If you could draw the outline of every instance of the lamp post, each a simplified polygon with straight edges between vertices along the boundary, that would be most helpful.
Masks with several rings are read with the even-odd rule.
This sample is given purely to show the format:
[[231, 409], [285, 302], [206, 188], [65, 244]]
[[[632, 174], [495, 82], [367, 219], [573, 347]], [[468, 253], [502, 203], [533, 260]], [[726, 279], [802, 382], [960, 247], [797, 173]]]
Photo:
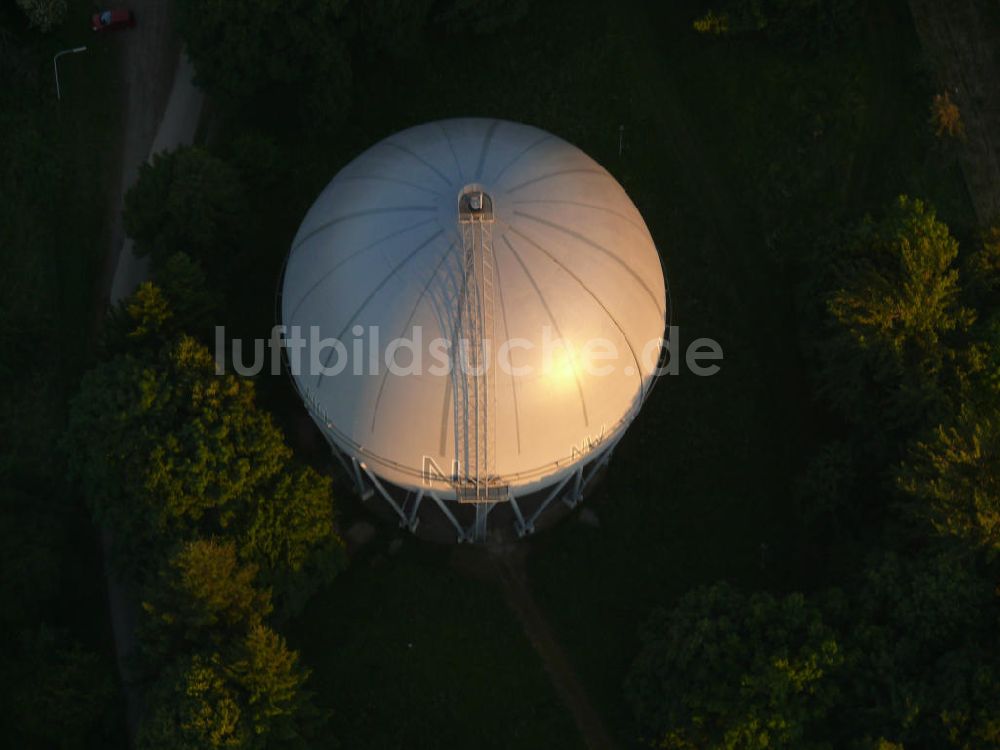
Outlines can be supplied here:
[[80, 53], [86, 51], [87, 47], [85, 46], [81, 46], [75, 48], [67, 49], [56, 53], [53, 58], [53, 63], [57, 96], [57, 100], [61, 100], [61, 95], [58, 70], [58, 58], [65, 54]]

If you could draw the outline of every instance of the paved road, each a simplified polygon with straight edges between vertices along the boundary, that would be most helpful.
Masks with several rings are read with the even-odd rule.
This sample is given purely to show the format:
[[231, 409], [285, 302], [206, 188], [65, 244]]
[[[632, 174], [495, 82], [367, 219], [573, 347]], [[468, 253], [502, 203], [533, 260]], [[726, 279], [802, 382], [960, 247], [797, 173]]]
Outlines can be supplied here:
[[[203, 103], [203, 94], [193, 84], [194, 71], [187, 57], [181, 53], [178, 58], [176, 70], [173, 76], [173, 84], [167, 104], [148, 155], [173, 149], [180, 145], [192, 143], [194, 138]], [[134, 257], [132, 239], [122, 236], [122, 245], [118, 257], [109, 299], [112, 304], [127, 296], [143, 281], [148, 277], [148, 259]], [[139, 163], [131, 170], [126, 166], [125, 173], [131, 171], [132, 183], [137, 176]]]
[[129, 4], [136, 14], [137, 25], [134, 29], [119, 33], [118, 39], [122, 45], [121, 65], [124, 88], [124, 99], [122, 109], [122, 128], [121, 175], [114, 194], [109, 197], [110, 250], [107, 254], [98, 292], [97, 320], [99, 324], [110, 301], [112, 282], [125, 239], [121, 216], [124, 195], [137, 178], [139, 166], [148, 158], [168, 101], [178, 60], [179, 44], [172, 26], [171, 3], [160, 0], [134, 0]]
[[[193, 71], [187, 58], [181, 54], [171, 28], [170, 3], [139, 0], [132, 0], [139, 25], [123, 39], [122, 61], [125, 84], [122, 172], [118, 190], [111, 200], [111, 241], [102, 278], [97, 313], [102, 320], [106, 307], [127, 296], [148, 276], [148, 262], [133, 255], [132, 241], [125, 236], [121, 215], [125, 193], [137, 179], [140, 166], [154, 153], [193, 141], [203, 102], [202, 93], [192, 84]], [[120, 580], [110, 565], [111, 534], [105, 530], [101, 535], [107, 578], [109, 606], [119, 669], [125, 688], [129, 737], [133, 746], [142, 711], [141, 694], [130, 674], [131, 657], [135, 650], [140, 597], [133, 582]]]

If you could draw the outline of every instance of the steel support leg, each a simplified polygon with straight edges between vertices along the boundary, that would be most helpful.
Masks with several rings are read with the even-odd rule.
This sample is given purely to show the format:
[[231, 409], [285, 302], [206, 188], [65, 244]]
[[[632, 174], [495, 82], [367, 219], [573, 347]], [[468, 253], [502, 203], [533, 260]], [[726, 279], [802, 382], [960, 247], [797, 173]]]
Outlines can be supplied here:
[[365, 467], [363, 470], [379, 493], [390, 505], [394, 509], [401, 519], [401, 524], [405, 524], [408, 520], [406, 515], [396, 501], [392, 497], [373, 473]]
[[555, 499], [574, 475], [569, 475], [562, 480], [553, 488], [545, 499], [526, 522], [525, 527], [533, 532], [534, 523], [551, 502]]
[[472, 540], [478, 542], [482, 542], [486, 540], [488, 525], [488, 516], [492, 509], [495, 507], [496, 503], [477, 503], [475, 510], [475, 520], [473, 525], [466, 534]]
[[[362, 501], [368, 500], [374, 493], [372, 489], [365, 484], [362, 474], [362, 467], [356, 458], [352, 457], [351, 462], [357, 491]], [[364, 473], [370, 477], [374, 476], [364, 468]]]
[[457, 534], [457, 541], [460, 542], [470, 541], [465, 531], [451, 512], [447, 507], [446, 503], [434, 492], [429, 492], [428, 494], [442, 512], [451, 523], [456, 530]]
[[582, 495], [592, 480], [600, 470], [609, 464], [614, 450], [617, 445], [617, 441], [610, 445], [598, 459], [591, 464], [589, 469], [580, 489]]
[[576, 506], [582, 498], [581, 487], [582, 489], [583, 466], [580, 466], [574, 473], [568, 490], [562, 498], [562, 502], [571, 509], [576, 507]]
[[418, 513], [420, 506], [425, 494], [425, 490], [420, 490], [417, 494], [411, 507], [407, 513], [406, 521], [401, 521], [401, 526], [406, 528], [411, 532], [415, 532], [419, 524], [419, 520]]
[[515, 522], [514, 527], [518, 537], [522, 537], [533, 532], [533, 526], [529, 527], [515, 498], [512, 495], [508, 498], [515, 515]]

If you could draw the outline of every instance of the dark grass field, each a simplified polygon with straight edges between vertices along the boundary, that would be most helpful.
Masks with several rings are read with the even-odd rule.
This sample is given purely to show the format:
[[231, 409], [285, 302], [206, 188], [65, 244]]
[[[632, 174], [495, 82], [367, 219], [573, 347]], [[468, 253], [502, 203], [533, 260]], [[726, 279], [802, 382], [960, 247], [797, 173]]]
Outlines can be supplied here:
[[[121, 90], [117, 48], [113, 39], [95, 39], [89, 27], [90, 3], [71, 2], [66, 22], [44, 36], [28, 30], [13, 3], [0, 5], [0, 19], [7, 34], [16, 74], [0, 93], [0, 262], [4, 268], [0, 306], [0, 428], [5, 436], [0, 447], [0, 477], [5, 488], [31, 498], [30, 509], [56, 537], [31, 541], [40, 548], [57, 550], [58, 600], [46, 604], [44, 618], [48, 625], [65, 630], [69, 639], [101, 654], [110, 680], [116, 673], [100, 555], [94, 529], [81, 502], [67, 494], [60, 443], [68, 402], [89, 362], [95, 313], [96, 286], [108, 246], [109, 205], [120, 172]], [[92, 738], [94, 747], [124, 746], [123, 722], [109, 717], [100, 736]], [[85, 53], [62, 56], [59, 65], [62, 101], [56, 101], [52, 56], [57, 50], [86, 45]]]
[[[830, 434], [825, 413], [809, 396], [809, 365], [799, 355], [794, 297], [797, 263], [810, 252], [812, 240], [832, 224], [878, 209], [902, 191], [930, 199], [959, 236], [969, 233], [973, 218], [954, 158], [933, 143], [927, 123], [928, 91], [915, 38], [901, 3], [860, 19], [852, 38], [821, 56], [790, 55], [755, 42], [706, 42], [684, 29], [682, 11], [660, 9], [636, 25], [634, 53], [635, 79], [650, 79], [647, 128], [659, 135], [673, 161], [646, 147], [627, 183], [665, 254], [683, 343], [703, 334], [720, 340], [726, 353], [722, 373], [709, 379], [683, 375], [662, 381], [620, 448], [591, 504], [602, 520], [599, 531], [568, 524], [538, 539], [531, 559], [535, 590], [575, 658], [582, 676], [625, 743], [633, 737], [621, 686], [637, 645], [637, 625], [654, 605], [665, 604], [696, 585], [722, 579], [757, 588], [808, 590], [829, 581], [830, 571], [813, 553], [792, 489], [793, 481], [819, 442]], [[666, 174], [671, 187], [658, 187]]]
[[[117, 65], [118, 53], [114, 38], [96, 38], [89, 28], [90, 4], [82, 2], [71, 3], [66, 22], [43, 36], [23, 29], [16, 7], [3, 5], [5, 27], [17, 29], [23, 51], [17, 63], [21, 72], [17, 84], [2, 95], [18, 99], [5, 104], [0, 123], [2, 128], [4, 217], [4, 306], [8, 319], [22, 326], [15, 351], [6, 350], [3, 358], [31, 350], [15, 369], [22, 372], [38, 367], [41, 378], [11, 377], [32, 389], [45, 388], [46, 397], [34, 400], [22, 415], [22, 432], [29, 439], [36, 424], [41, 431], [54, 430], [81, 373], [86, 369], [93, 325], [97, 276], [107, 251], [108, 204], [120, 172], [121, 110], [121, 83]], [[55, 51], [85, 45], [88, 51], [59, 58], [62, 101], [56, 100], [52, 58]], [[47, 434], [30, 447], [50, 449], [51, 435]], [[27, 403], [11, 404], [12, 410]]]
[[322, 706], [332, 709], [328, 740], [319, 747], [393, 748], [534, 748], [573, 749], [582, 747], [568, 714], [560, 703], [530, 645], [496, 587], [461, 575], [448, 565], [448, 551], [408, 540], [398, 554], [389, 556], [383, 537], [326, 592], [312, 601], [298, 621], [289, 627], [290, 643], [301, 650], [303, 662], [314, 670], [310, 685]]
[[[541, 2], [519, 26], [494, 36], [441, 39], [401, 62], [378, 56], [355, 66], [355, 104], [342, 127], [304, 131], [263, 113], [249, 117], [278, 140], [285, 172], [256, 208], [261, 220], [238, 282], [229, 292], [232, 332], [263, 337], [272, 324], [275, 279], [298, 223], [319, 190], [353, 155], [392, 132], [423, 121], [451, 116], [484, 115], [524, 121], [554, 132], [586, 150], [619, 179], [645, 216], [668, 272], [682, 348], [701, 335], [717, 339], [726, 351], [721, 374], [706, 379], [684, 374], [661, 381], [587, 504], [600, 515], [599, 530], [570, 521], [530, 542], [533, 588], [584, 682], [624, 747], [635, 740], [621, 685], [637, 646], [636, 629], [649, 610], [698, 585], [720, 579], [777, 590], [820, 587], [833, 575], [804, 531], [792, 488], [796, 474], [831, 430], [828, 417], [810, 398], [809, 366], [799, 354], [795, 290], [802, 260], [829, 227], [877, 209], [903, 191], [931, 200], [961, 239], [971, 236], [972, 214], [953, 154], [935, 142], [927, 123], [932, 90], [903, 1], [859, 13], [843, 38], [820, 52], [789, 49], [760, 39], [707, 39], [692, 32], [691, 23], [705, 8], [698, 2], [653, 3]], [[496, 590], [455, 576], [443, 551], [410, 540], [402, 556], [366, 558], [316, 598], [293, 631], [323, 703], [334, 707], [339, 738], [349, 747], [564, 747], [577, 743], [568, 715], [557, 706], [537, 660]], [[262, 379], [262, 396], [288, 426], [301, 412], [285, 379]], [[346, 521], [364, 514], [347, 496], [341, 502]], [[454, 67], [475, 60], [475, 86]], [[247, 127], [221, 128], [222, 141]], [[619, 127], [624, 125], [624, 153], [618, 154]]]

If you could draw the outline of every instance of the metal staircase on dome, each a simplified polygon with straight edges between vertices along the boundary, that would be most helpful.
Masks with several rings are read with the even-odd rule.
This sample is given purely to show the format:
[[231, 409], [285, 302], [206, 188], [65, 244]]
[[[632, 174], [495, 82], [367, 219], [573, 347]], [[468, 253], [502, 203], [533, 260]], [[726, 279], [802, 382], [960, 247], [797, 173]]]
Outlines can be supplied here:
[[496, 342], [496, 326], [494, 293], [495, 271], [492, 237], [494, 218], [492, 198], [484, 191], [474, 186], [466, 189], [459, 198], [458, 219], [463, 245], [463, 288], [459, 304], [458, 325], [453, 345], [455, 349], [455, 428], [457, 464], [453, 481], [458, 503], [475, 504], [476, 518], [473, 537], [481, 541], [486, 535], [488, 514], [495, 504], [509, 500], [509, 488], [497, 474], [495, 467], [496, 437], [496, 386], [495, 366], [490, 353]]

